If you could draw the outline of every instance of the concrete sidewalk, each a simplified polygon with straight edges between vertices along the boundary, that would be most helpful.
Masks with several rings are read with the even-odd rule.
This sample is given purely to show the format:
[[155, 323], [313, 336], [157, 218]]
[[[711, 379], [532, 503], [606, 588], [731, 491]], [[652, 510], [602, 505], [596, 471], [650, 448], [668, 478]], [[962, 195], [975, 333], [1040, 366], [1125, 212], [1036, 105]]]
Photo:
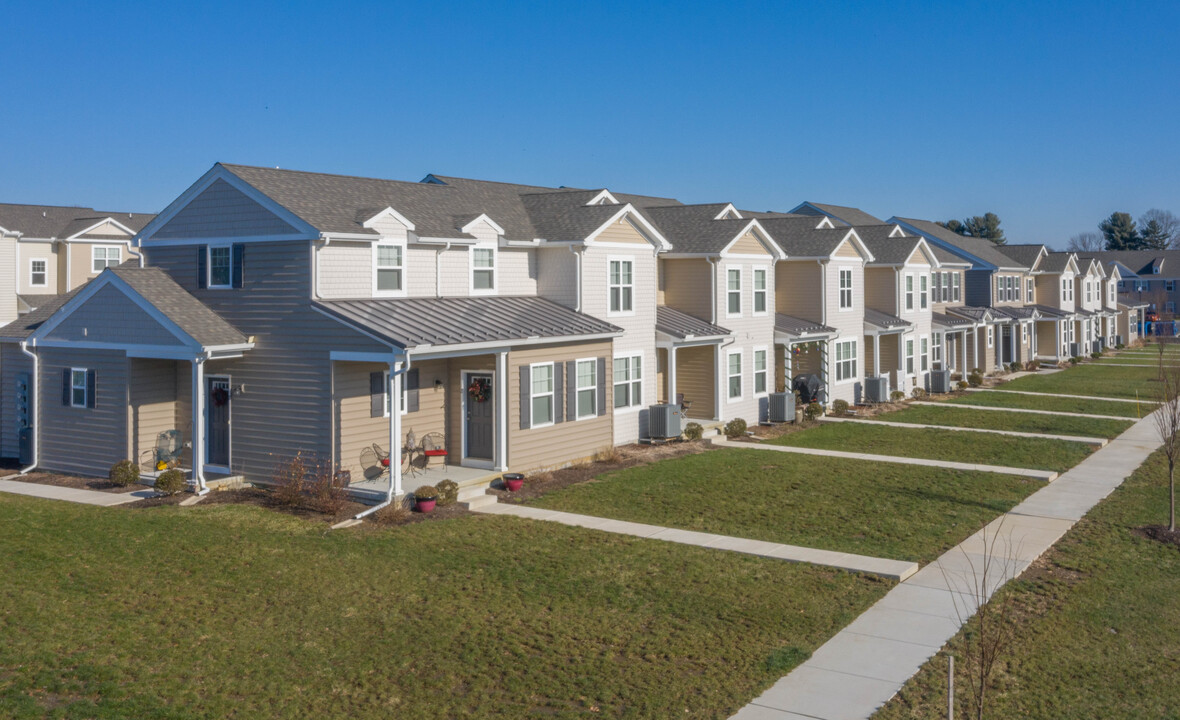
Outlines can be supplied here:
[[155, 491], [147, 489], [121, 493], [102, 492], [90, 490], [55, 486], [14, 480], [10, 479], [0, 479], [0, 492], [4, 492], [46, 499], [59, 500], [84, 504], [107, 507], [124, 504], [155, 496]]
[[995, 557], [1014, 557], [1013, 568], [988, 584], [987, 597], [1034, 561], [1101, 500], [1111, 493], [1161, 444], [1150, 415], [1046, 487], [1039, 490], [1009, 512], [903, 582], [815, 652], [813, 656], [732, 717], [738, 720], [859, 720], [868, 718], [959, 631], [964, 607], [974, 605], [963, 596], [975, 578], [969, 563], [978, 567], [983, 560], [984, 536], [1000, 538]]
[[818, 418], [822, 422], [847, 422], [882, 425], [891, 427], [935, 429], [987, 433], [1028, 438], [1061, 440], [1083, 442], [1090, 445], [1105, 446], [1108, 441], [1104, 438], [1027, 432], [982, 428], [916, 423], [896, 422], [863, 418], [843, 418], [825, 416]]

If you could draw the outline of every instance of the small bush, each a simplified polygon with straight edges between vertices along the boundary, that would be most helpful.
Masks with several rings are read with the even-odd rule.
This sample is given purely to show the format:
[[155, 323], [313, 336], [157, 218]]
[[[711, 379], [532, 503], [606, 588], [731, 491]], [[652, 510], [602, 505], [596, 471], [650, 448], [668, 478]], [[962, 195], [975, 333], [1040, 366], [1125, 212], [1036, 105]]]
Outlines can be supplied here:
[[1126, 345], [1121, 343], [1116, 345], [1116, 350], [1121, 350], [1125, 349]]
[[925, 389], [921, 387], [916, 387], [912, 390], [911, 394], [914, 399], [921, 399], [926, 397], [927, 393]]
[[823, 414], [823, 407], [817, 402], [811, 402], [804, 409], [804, 418], [809, 421], [814, 421]]
[[170, 469], [160, 474], [155, 481], [155, 490], [160, 493], [170, 496], [184, 491], [187, 487], [187, 482], [183, 473], [177, 469]]
[[905, 399], [905, 393], [900, 390], [893, 390], [890, 394], [890, 400], [893, 402], [899, 402]]
[[963, 380], [959, 380], [956, 384], [957, 389], [961, 391], [969, 387], [969, 383]]
[[617, 447], [612, 445], [603, 448], [595, 454], [594, 459], [595, 462], [612, 464], [621, 462], [623, 458]]
[[703, 435], [703, 426], [696, 422], [688, 422], [683, 429], [683, 434], [686, 439], [690, 441], [700, 440]]
[[1040, 367], [1040, 360], [1034, 359], [1029, 361], [1026, 365], [1026, 370], [1031, 371], [1037, 371]]
[[747, 430], [747, 424], [745, 420], [740, 418], [735, 418], [727, 423], [724, 428], [724, 432], [727, 438], [737, 438], [745, 435]]
[[298, 506], [304, 501], [308, 472], [308, 465], [301, 454], [297, 453], [294, 457], [277, 464], [272, 472], [272, 495], [279, 504], [290, 506]]
[[459, 489], [457, 483], [448, 479], [444, 479], [436, 485], [438, 493], [438, 504], [441, 506], [447, 506], [456, 503]]
[[412, 512], [404, 500], [395, 500], [390, 504], [376, 511], [372, 516], [374, 520], [382, 524], [399, 524], [407, 520], [412, 516]]
[[415, 500], [422, 501], [437, 500], [439, 496], [439, 493], [436, 487], [431, 485], [422, 485], [413, 492]]
[[1092, 359], [1097, 359], [1102, 357], [1102, 353], [1100, 352], [1092, 352], [1090, 356], [1091, 356]]
[[1075, 365], [1080, 361], [1080, 357], [1075, 356], [1068, 359], [1071, 365]]
[[121, 487], [126, 487], [135, 484], [139, 481], [140, 473], [139, 467], [132, 460], [121, 460], [113, 465], [110, 469], [108, 475], [109, 481], [114, 485]]
[[983, 376], [977, 369], [968, 375], [968, 382], [971, 387], [979, 387], [983, 385]]
[[347, 498], [347, 477], [344, 473], [320, 471], [314, 474], [307, 486], [310, 494], [308, 501], [309, 508], [332, 516], [339, 514], [344, 509]]
[[849, 411], [849, 404], [846, 400], [838, 399], [833, 401], [831, 408], [831, 414], [835, 416], [843, 416]]
[[951, 373], [950, 378], [953, 381], [959, 381], [963, 379], [962, 373], [956, 371]]
[[1009, 372], [1016, 372], [1021, 370], [1021, 364], [1018, 362], [1013, 362], [1008, 364], [1008, 368]]

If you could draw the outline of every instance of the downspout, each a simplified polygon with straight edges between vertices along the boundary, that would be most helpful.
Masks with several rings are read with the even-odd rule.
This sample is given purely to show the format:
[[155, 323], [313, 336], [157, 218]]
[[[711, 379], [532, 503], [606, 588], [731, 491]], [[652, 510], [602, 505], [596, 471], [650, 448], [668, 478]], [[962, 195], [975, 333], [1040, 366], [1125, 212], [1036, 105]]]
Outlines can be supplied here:
[[450, 250], [452, 244], [449, 240], [442, 249], [437, 251], [436, 256], [436, 297], [440, 298], [442, 297], [441, 288], [441, 255], [445, 252]]
[[[312, 285], [311, 290], [313, 299], [318, 300], [322, 299], [320, 288], [320, 272], [319, 268], [320, 262], [316, 245], [316, 240], [312, 240], [309, 245], [310, 255], [310, 261], [312, 276]], [[327, 247], [331, 242], [331, 236], [327, 235], [321, 234], [320, 238], [324, 242], [323, 247]]]
[[717, 305], [719, 301], [716, 292], [716, 267], [720, 256], [706, 256], [706, 260], [710, 265], [710, 285], [711, 311], [711, 324], [717, 324]]
[[817, 263], [821, 269], [821, 319], [820, 324], [826, 326], [827, 305], [826, 288], [826, 261], [817, 259]]
[[24, 475], [36, 468], [39, 463], [39, 434], [40, 430], [39, 421], [40, 388], [39, 383], [39, 358], [37, 354], [29, 350], [27, 341], [21, 341], [20, 346], [21, 351], [33, 359], [33, 370], [29, 395], [31, 399], [32, 433], [33, 451], [32, 464], [20, 470], [19, 474]]
[[397, 378], [409, 371], [413, 362], [408, 351], [403, 357], [403, 367], [399, 370], [390, 369], [390, 381], [387, 390], [390, 394], [390, 450], [389, 454], [390, 464], [389, 468], [390, 478], [385, 500], [378, 504], [358, 514], [354, 518], [359, 520], [377, 512], [382, 509], [391, 505], [395, 501], [394, 457], [395, 441], [398, 445], [397, 462], [397, 470], [400, 474], [401, 458], [400, 441], [401, 443], [400, 403], [393, 403], [392, 390]]
[[569, 244], [569, 249], [575, 258], [575, 312], [581, 312], [582, 296], [581, 278], [582, 272], [582, 255], [574, 244]]

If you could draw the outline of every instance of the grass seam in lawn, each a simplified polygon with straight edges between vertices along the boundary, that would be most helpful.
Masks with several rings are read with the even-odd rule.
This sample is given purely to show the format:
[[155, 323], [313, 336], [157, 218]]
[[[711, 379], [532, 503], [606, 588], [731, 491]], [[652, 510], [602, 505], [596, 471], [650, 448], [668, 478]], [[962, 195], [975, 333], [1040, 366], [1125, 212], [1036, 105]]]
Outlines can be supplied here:
[[[849, 418], [821, 417], [821, 422], [842, 422], [863, 423], [905, 428], [904, 427], [934, 429], [944, 429], [958, 431], [986, 433], [1022, 437], [1061, 440], [1075, 442], [1082, 442], [1100, 447], [1106, 446], [1107, 438], [1040, 433], [949, 425], [940, 425], [921, 423], [912, 423], [882, 420], [874, 418]], [[889, 417], [887, 414], [878, 417]]]
[[1100, 415], [1040, 410], [1021, 408], [1014, 408], [964, 404], [952, 404], [935, 401], [915, 401], [910, 401], [909, 405], [950, 408], [966, 408], [974, 410], [1024, 413], [1107, 420], [1129, 420], [1129, 418], [1118, 416]]

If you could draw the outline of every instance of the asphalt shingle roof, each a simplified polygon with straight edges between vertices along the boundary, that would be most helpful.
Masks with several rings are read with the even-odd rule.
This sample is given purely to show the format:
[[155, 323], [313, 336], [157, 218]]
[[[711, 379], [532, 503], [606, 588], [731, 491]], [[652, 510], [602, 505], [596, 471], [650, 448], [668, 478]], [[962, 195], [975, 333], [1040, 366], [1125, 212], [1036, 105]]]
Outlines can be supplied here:
[[1069, 261], [1073, 254], [1069, 252], [1050, 252], [1042, 261], [1039, 270], [1050, 273], [1060, 273], [1066, 270]]
[[731, 335], [731, 331], [676, 309], [664, 306], [657, 306], [656, 321], [656, 330], [680, 339], [686, 339], [690, 337], [714, 337]]
[[112, 272], [199, 343], [206, 347], [243, 344], [247, 342], [246, 336], [206, 305], [174, 281], [170, 275], [156, 267], [137, 267], [127, 263], [108, 269], [103, 272]]
[[831, 255], [850, 231], [849, 227], [825, 228], [815, 229], [814, 218], [768, 218], [759, 220], [760, 224], [789, 257], [826, 257]]
[[750, 222], [750, 218], [718, 220], [714, 219], [727, 207], [726, 203], [698, 205], [684, 205], [646, 208], [642, 211], [660, 231], [673, 247], [673, 252], [688, 253], [717, 253], [729, 245]]
[[824, 214], [852, 226], [881, 224], [882, 220], [854, 207], [843, 206], [806, 201], [793, 211], [800, 214], [815, 215]]
[[910, 218], [896, 217], [898, 221], [903, 222], [930, 236], [937, 238], [974, 256], [989, 264], [1006, 269], [1028, 269], [1028, 265], [1022, 263], [1004, 254], [1003, 246], [999, 246], [987, 239], [959, 235], [931, 221]]
[[[862, 240], [875, 258], [869, 265], [903, 265], [922, 241], [919, 237], [910, 236], [898, 238], [878, 237], [867, 239], [861, 234]], [[857, 228], [858, 236], [861, 229]]]
[[1001, 247], [1001, 252], [1026, 267], [1032, 268], [1036, 262], [1042, 250], [1046, 249], [1044, 245], [1038, 244], [1009, 244]]
[[68, 237], [107, 218], [113, 219], [136, 233], [156, 216], [148, 213], [108, 212], [85, 207], [10, 204], [0, 203], [0, 227], [11, 232], [20, 232], [24, 237], [48, 239]]

